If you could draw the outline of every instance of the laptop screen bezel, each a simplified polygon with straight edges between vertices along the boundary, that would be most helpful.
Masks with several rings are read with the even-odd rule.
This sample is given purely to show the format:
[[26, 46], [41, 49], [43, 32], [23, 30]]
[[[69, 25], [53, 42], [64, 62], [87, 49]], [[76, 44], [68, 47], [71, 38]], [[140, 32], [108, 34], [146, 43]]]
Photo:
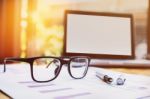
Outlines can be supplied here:
[[[117, 13], [113, 13], [97, 12], [84, 11], [70, 10], [66, 10], [64, 16], [64, 42], [63, 51], [62, 55], [65, 56], [88, 56], [95, 59], [100, 59], [98, 58], [107, 59], [133, 59], [135, 58], [134, 43], [134, 35], [133, 22], [133, 18], [132, 14], [127, 14]], [[67, 42], [67, 23], [68, 19], [67, 21], [68, 14], [73, 14], [82, 15], [86, 15], [101, 16], [106, 16], [115, 17], [119, 17], [130, 18], [131, 19], [130, 23], [131, 21], [131, 55], [117, 55], [105, 54], [101, 54], [97, 53], [99, 54], [85, 53], [77, 53], [67, 52], [67, 44], [66, 46]]]

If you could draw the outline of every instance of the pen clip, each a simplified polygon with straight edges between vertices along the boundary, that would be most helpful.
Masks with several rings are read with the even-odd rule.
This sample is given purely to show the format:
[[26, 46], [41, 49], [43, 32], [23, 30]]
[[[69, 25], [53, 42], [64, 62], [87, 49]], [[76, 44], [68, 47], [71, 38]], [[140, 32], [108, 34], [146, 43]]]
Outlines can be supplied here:
[[103, 80], [105, 82], [109, 84], [111, 84], [113, 82], [113, 78], [109, 77], [108, 75], [104, 75]]

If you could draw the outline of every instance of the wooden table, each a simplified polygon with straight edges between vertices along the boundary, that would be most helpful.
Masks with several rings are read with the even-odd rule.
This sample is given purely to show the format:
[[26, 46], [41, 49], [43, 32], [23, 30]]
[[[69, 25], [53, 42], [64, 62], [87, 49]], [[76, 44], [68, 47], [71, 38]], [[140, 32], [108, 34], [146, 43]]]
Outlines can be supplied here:
[[[146, 69], [140, 68], [139, 69], [137, 68], [138, 69], [132, 68], [106, 68], [110, 70], [117, 71], [127, 73], [133, 74], [144, 75], [150, 76], [150, 68], [146, 68], [148, 69], [144, 68]], [[9, 97], [8, 97], [2, 93], [0, 91], [0, 99], [9, 99]]]

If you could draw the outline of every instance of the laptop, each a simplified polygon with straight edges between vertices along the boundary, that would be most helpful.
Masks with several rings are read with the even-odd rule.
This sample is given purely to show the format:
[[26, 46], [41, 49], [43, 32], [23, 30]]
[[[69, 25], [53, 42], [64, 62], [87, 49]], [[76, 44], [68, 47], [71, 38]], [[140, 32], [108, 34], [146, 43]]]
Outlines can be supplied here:
[[92, 58], [92, 60], [90, 64], [94, 66], [115, 67], [121, 67], [119, 66], [128, 67], [150, 67], [150, 61], [148, 60], [136, 60], [135, 57], [134, 37], [133, 20], [133, 16], [130, 14], [107, 13], [101, 12], [78, 11], [74, 10], [67, 10], [65, 11], [64, 24], [64, 46], [63, 55], [68, 56], [88, 56]]

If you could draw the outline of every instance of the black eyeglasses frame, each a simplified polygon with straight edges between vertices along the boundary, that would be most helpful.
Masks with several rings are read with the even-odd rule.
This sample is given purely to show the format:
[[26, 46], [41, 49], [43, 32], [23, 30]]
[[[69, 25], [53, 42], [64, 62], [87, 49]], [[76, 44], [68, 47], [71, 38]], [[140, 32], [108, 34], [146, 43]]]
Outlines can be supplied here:
[[[87, 73], [90, 62], [90, 57], [84, 56], [79, 56], [65, 57], [57, 57], [45, 56], [41, 56], [43, 57], [38, 57], [24, 58], [5, 58], [4, 61], [4, 67], [3, 72], [6, 72], [6, 65], [7, 61], [25, 62], [30, 64], [30, 68], [31, 76], [33, 80], [34, 81], [40, 83], [49, 82], [57, 78], [60, 72], [63, 65], [66, 64], [68, 65], [68, 72], [71, 77], [75, 79], [81, 79], [85, 77]], [[49, 80], [43, 81], [39, 81], [35, 79], [33, 72], [33, 64], [36, 59], [40, 59], [38, 58], [54, 58], [59, 60], [60, 62], [60, 67], [54, 78], [53, 78]], [[88, 59], [88, 62], [87, 67], [84, 72], [84, 75], [83, 76], [78, 78], [73, 76], [71, 72], [70, 65], [71, 61], [76, 58], [84, 58]]]

